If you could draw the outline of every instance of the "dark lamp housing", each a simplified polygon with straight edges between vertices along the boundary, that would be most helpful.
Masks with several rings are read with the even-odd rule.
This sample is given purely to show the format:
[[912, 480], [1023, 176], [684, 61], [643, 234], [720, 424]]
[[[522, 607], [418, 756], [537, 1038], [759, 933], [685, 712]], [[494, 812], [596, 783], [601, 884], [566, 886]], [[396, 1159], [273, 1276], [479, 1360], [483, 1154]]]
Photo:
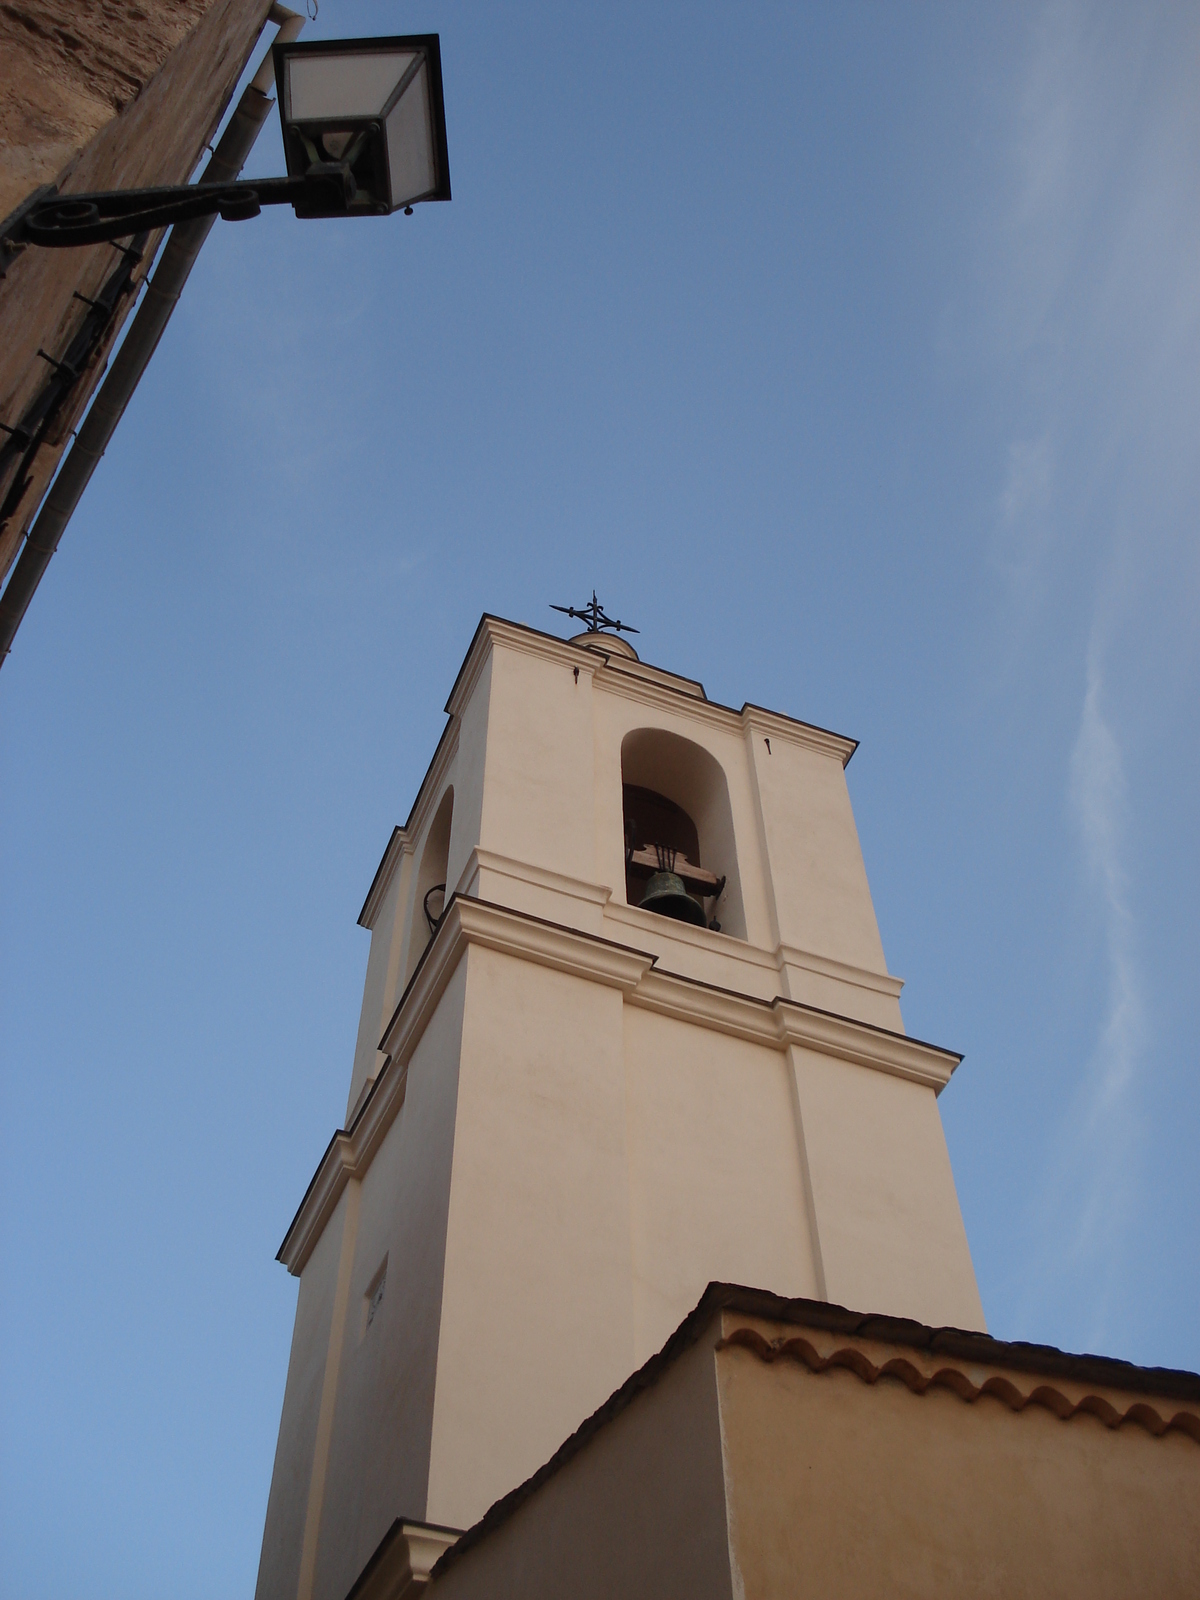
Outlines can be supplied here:
[[311, 199], [295, 206], [297, 216], [382, 215], [421, 202], [451, 199], [438, 35], [433, 34], [276, 45], [274, 59], [287, 168], [290, 177], [349, 175], [344, 202], [338, 183], [314, 187]]

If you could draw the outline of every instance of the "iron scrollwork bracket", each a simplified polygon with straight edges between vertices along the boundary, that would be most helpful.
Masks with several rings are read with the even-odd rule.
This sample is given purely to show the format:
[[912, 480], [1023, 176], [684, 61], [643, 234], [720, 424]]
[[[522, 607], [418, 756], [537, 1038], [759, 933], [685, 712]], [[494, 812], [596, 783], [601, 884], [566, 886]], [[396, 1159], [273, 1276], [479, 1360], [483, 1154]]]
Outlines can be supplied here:
[[292, 204], [299, 214], [348, 211], [357, 190], [353, 178], [345, 163], [320, 163], [301, 176], [208, 185], [202, 184], [63, 195], [51, 189], [13, 214], [5, 224], [2, 239], [7, 254], [27, 244], [53, 248], [77, 247], [112, 241], [202, 217], [220, 215], [224, 220], [241, 221], [258, 215], [264, 205]]

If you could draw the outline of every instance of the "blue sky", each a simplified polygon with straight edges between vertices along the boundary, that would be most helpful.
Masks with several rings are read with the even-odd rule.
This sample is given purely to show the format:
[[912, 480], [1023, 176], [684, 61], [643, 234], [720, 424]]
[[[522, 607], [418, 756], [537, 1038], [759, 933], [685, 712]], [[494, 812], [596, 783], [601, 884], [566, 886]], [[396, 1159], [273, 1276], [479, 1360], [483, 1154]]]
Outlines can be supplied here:
[[[446, 693], [483, 610], [555, 630], [550, 604], [600, 597], [639, 627], [643, 657], [702, 680], [713, 699], [770, 705], [861, 739], [848, 776], [889, 967], [902, 977], [908, 1031], [966, 1053], [940, 1105], [991, 1331], [1162, 1364], [1199, 1367], [1197, 985], [1200, 415], [1200, 16], [1190, 5], [500, 6], [325, 4], [308, 36], [440, 30], [455, 200], [386, 221], [304, 223], [281, 213], [215, 228], [174, 320], [0, 672], [4, 1196], [0, 1579], [14, 1597], [248, 1594], [254, 1582], [296, 1293], [273, 1253], [345, 1103], [368, 939], [354, 921], [391, 826], [405, 817], [440, 730]], [[274, 123], [249, 170], [282, 170]]]

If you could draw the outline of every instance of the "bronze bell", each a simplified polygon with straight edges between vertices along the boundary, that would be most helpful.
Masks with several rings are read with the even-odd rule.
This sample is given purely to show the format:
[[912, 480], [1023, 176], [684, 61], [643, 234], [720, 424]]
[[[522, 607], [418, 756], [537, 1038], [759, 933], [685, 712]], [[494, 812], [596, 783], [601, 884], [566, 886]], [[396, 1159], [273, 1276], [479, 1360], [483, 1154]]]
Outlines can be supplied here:
[[642, 908], [700, 927], [706, 926], [706, 917], [701, 905], [687, 893], [682, 879], [672, 871], [661, 870], [654, 873], [650, 878], [640, 903]]

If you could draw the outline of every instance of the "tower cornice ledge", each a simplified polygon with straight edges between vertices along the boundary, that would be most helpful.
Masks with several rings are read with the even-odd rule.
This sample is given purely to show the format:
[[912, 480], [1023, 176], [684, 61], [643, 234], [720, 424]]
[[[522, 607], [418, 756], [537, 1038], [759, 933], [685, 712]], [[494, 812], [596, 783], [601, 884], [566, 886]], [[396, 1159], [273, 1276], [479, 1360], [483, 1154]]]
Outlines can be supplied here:
[[453, 718], [463, 710], [495, 644], [593, 673], [598, 686], [662, 709], [671, 709], [685, 698], [693, 715], [699, 713], [726, 730], [760, 729], [768, 735], [808, 746], [837, 759], [844, 768], [857, 748], [858, 740], [748, 702], [738, 709], [709, 700], [702, 683], [648, 663], [603, 651], [604, 634], [596, 635], [597, 643], [582, 646], [524, 625], [484, 613], [444, 708]]
[[741, 707], [740, 717], [744, 726], [752, 731], [813, 749], [838, 759], [844, 769], [859, 746], [857, 740], [748, 702]]
[[371, 930], [395, 871], [405, 852], [411, 850], [426, 822], [431, 808], [440, 796], [446, 775], [457, 753], [459, 730], [459, 720], [452, 718], [446, 725], [421, 783], [405, 824], [394, 827], [358, 917], [358, 925]]
[[655, 955], [497, 904], [456, 894], [452, 897], [379, 1043], [387, 1058], [349, 1127], [334, 1133], [276, 1257], [296, 1276], [301, 1272], [348, 1182], [366, 1169], [404, 1102], [408, 1062], [465, 951], [473, 944], [622, 990], [626, 1003], [780, 1050], [799, 1047], [919, 1083], [939, 1094], [962, 1059], [959, 1054], [874, 1025], [779, 997], [766, 1000], [692, 979], [658, 967]]
[[407, 830], [397, 825], [393, 829], [357, 920], [359, 926], [369, 930], [373, 928], [375, 919], [384, 900], [396, 869], [406, 849], [411, 847], [411, 837]]
[[455, 887], [455, 893], [463, 897], [479, 898], [474, 887], [481, 871], [492, 872], [522, 884], [530, 885], [593, 905], [606, 907], [611, 899], [611, 888], [550, 870], [477, 846], [470, 853]]
[[776, 964], [781, 967], [788, 964], [800, 967], [815, 974], [833, 978], [840, 982], [898, 998], [904, 988], [905, 980], [886, 973], [879, 973], [787, 944], [781, 944], [776, 951]]

